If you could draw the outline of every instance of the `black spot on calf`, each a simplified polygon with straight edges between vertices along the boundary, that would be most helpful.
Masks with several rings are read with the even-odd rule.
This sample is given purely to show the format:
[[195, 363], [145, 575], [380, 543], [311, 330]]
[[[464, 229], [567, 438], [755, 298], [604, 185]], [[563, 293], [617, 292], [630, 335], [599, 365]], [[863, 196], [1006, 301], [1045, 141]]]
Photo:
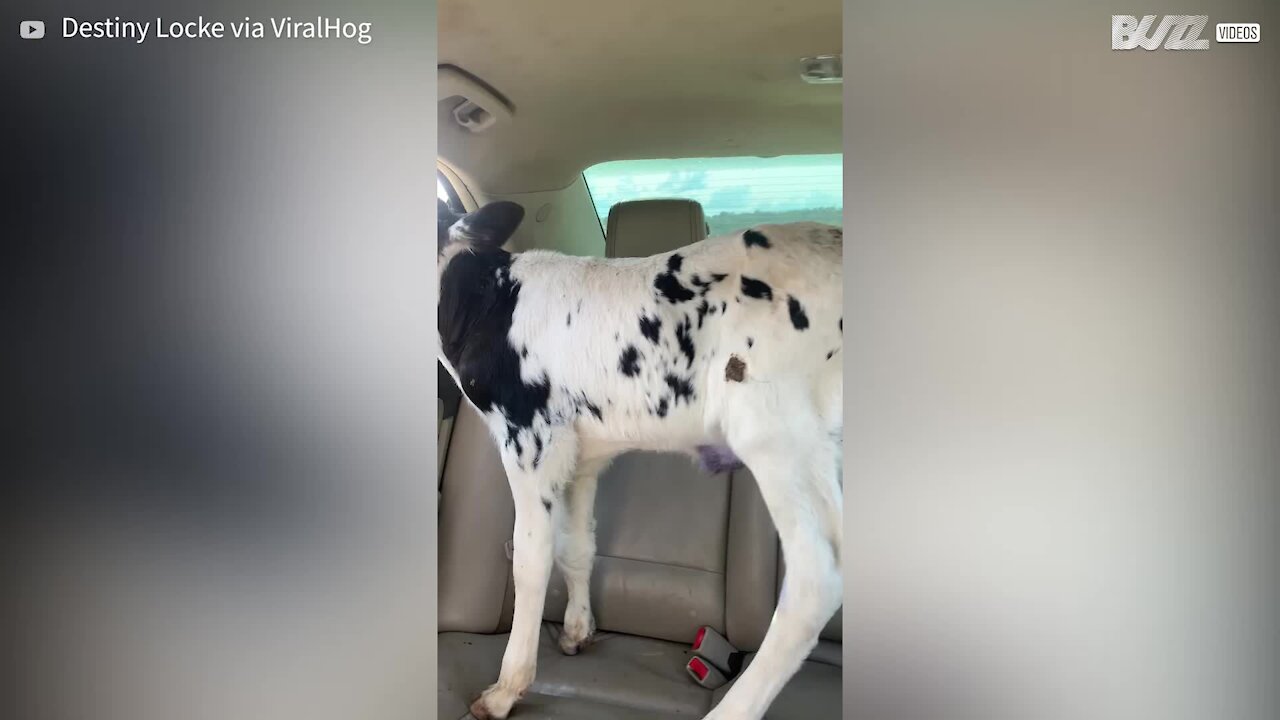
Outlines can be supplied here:
[[713, 283], [704, 280], [698, 275], [696, 274], [691, 277], [691, 283], [699, 289], [698, 295], [701, 297], [705, 297], [709, 292]]
[[695, 296], [693, 292], [680, 283], [673, 272], [666, 272], [655, 276], [654, 287], [660, 295], [674, 305], [692, 300]]
[[788, 308], [791, 321], [796, 330], [801, 331], [805, 330], [809, 325], [809, 321], [802, 305], [794, 296], [788, 295]]
[[661, 319], [655, 316], [651, 317], [642, 315], [639, 321], [639, 325], [642, 335], [652, 343], [657, 344], [662, 324]]
[[743, 239], [746, 247], [758, 247], [766, 249], [771, 247], [770, 243], [766, 236], [758, 231], [754, 230], [746, 230], [743, 235]]
[[678, 253], [674, 253], [668, 258], [667, 267], [670, 272], [675, 273], [679, 272], [682, 267], [683, 257]]
[[675, 333], [680, 349], [687, 359], [687, 367], [691, 368], [696, 354], [696, 349], [690, 334], [691, 328], [691, 321], [687, 315], [682, 322], [676, 328]]
[[636, 377], [639, 373], [639, 351], [632, 345], [628, 345], [622, 352], [619, 363], [619, 368], [622, 373], [628, 377]]
[[664, 417], [667, 415], [669, 408], [669, 403], [668, 399], [664, 397], [659, 402], [654, 413], [659, 417]]
[[678, 403], [681, 399], [687, 401], [693, 396], [694, 391], [690, 380], [679, 377], [673, 374], [667, 374], [663, 380], [672, 391], [674, 400]]
[[743, 276], [741, 281], [742, 293], [747, 296], [758, 299], [772, 300], [772, 289], [766, 282]]

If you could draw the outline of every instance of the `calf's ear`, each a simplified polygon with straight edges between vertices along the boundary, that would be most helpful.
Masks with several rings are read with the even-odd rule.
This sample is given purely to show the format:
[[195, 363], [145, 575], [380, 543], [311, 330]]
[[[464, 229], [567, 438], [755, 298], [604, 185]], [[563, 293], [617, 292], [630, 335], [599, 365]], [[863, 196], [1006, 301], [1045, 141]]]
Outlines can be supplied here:
[[467, 215], [462, 219], [460, 228], [469, 243], [476, 248], [497, 249], [502, 247], [512, 236], [524, 217], [525, 212], [523, 207], [517, 203], [508, 201], [498, 201], [490, 203]]

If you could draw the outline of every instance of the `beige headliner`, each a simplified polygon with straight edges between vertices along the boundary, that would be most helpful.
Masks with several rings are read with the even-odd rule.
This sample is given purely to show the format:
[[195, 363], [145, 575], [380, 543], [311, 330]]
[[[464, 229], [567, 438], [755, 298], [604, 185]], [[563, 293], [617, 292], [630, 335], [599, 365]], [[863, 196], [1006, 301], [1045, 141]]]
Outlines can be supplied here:
[[485, 194], [500, 195], [564, 188], [592, 164], [613, 159], [824, 153], [841, 151], [841, 85], [809, 85], [799, 78], [799, 58], [841, 52], [841, 0], [795, 0], [772, 2], [741, 0], [439, 0], [439, 64], [456, 66], [482, 79], [512, 103], [514, 119], [474, 135], [454, 124], [450, 113], [458, 98], [440, 101], [439, 152], [442, 159], [460, 171]]

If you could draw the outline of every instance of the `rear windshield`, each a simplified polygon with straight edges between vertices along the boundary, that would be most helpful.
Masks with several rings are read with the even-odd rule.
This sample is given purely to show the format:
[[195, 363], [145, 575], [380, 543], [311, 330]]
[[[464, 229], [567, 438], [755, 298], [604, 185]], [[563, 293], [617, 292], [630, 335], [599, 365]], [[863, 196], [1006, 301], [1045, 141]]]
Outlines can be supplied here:
[[618, 202], [643, 199], [680, 198], [695, 200], [702, 205], [712, 235], [724, 234], [760, 224], [810, 220], [842, 226], [842, 154], [783, 156], [771, 158], [743, 157], [616, 161], [599, 164], [586, 170], [584, 176], [602, 226], [606, 226], [609, 209]]

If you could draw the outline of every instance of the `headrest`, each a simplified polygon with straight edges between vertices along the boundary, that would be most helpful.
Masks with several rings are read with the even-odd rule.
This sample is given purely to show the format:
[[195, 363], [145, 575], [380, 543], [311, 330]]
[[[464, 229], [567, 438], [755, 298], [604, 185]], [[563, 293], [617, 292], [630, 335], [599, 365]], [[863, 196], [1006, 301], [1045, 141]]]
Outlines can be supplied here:
[[682, 199], [657, 199], [632, 201], [617, 203], [609, 210], [606, 238], [606, 256], [611, 257], [644, 257], [673, 250], [706, 238], [708, 229], [702, 207], [697, 201]]

